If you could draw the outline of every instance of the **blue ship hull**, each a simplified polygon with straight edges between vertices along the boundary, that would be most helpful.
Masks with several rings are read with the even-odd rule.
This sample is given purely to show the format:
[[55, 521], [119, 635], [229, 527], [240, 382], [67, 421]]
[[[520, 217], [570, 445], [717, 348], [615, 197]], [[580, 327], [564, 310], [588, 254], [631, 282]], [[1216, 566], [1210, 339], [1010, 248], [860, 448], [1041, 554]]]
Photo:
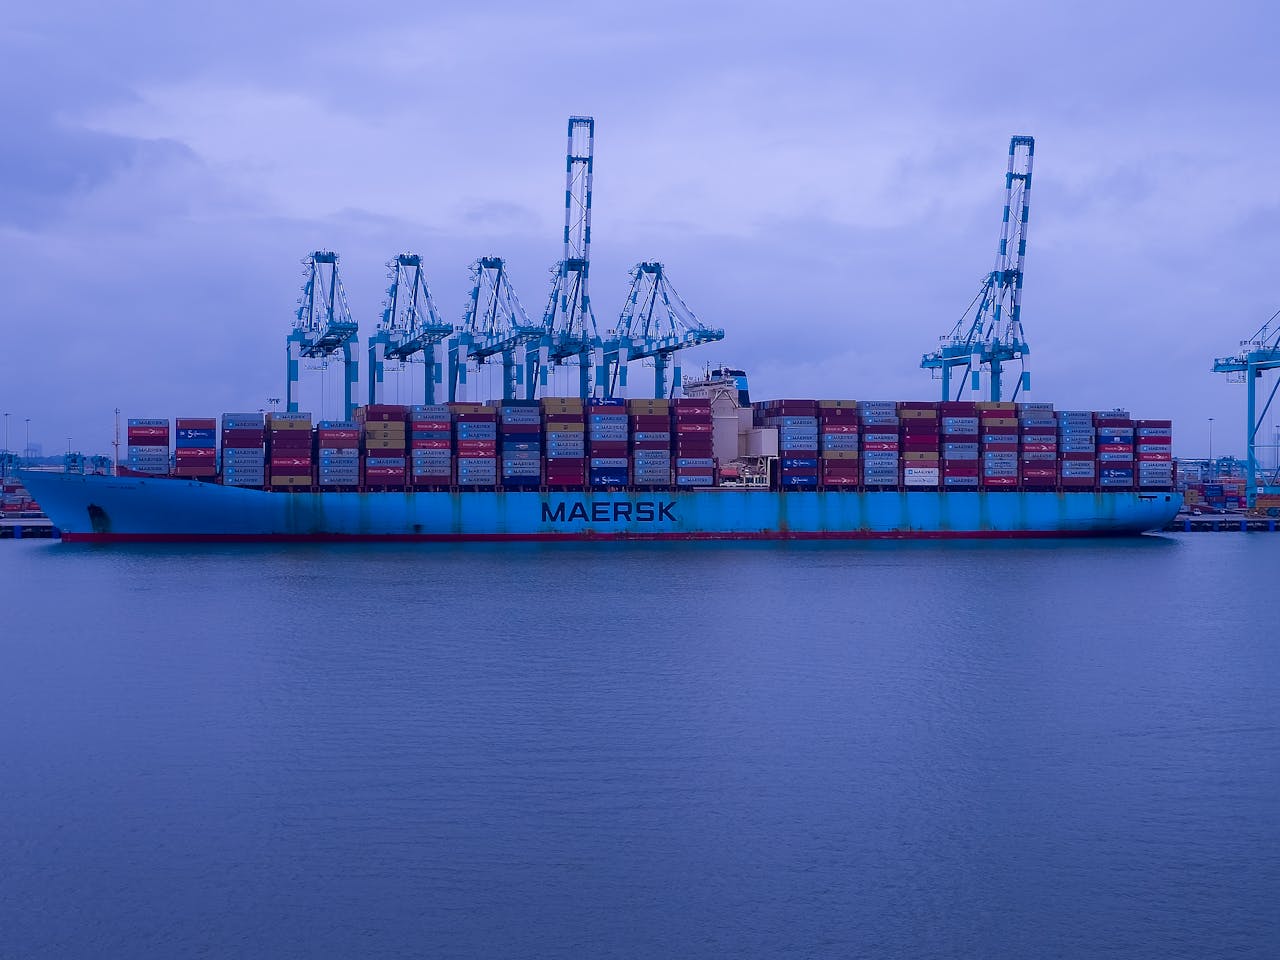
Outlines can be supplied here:
[[722, 488], [673, 492], [558, 492], [278, 493], [177, 479], [87, 476], [26, 471], [22, 479], [67, 540], [88, 542], [262, 540], [513, 540], [926, 539], [1132, 535], [1163, 528], [1178, 512], [1183, 499], [1176, 493], [1013, 491], [983, 492], [894, 491], [782, 492]]

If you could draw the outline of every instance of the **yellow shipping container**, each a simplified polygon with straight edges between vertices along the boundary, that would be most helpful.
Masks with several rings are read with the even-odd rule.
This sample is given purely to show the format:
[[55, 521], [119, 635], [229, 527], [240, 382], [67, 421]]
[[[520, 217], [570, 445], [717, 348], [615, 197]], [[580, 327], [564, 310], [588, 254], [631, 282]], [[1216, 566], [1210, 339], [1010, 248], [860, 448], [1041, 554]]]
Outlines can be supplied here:
[[1014, 402], [1003, 402], [981, 401], [976, 403], [977, 410], [1006, 410], [1013, 411], [1017, 409], [1017, 404]]
[[930, 461], [937, 462], [940, 458], [940, 454], [935, 452], [923, 451], [903, 451], [900, 456], [902, 460], [913, 462]]
[[931, 409], [903, 409], [898, 412], [899, 419], [938, 419], [938, 411]]
[[859, 459], [860, 455], [858, 450], [842, 450], [840, 451], [824, 451], [820, 454], [822, 459], [833, 460], [846, 460]]
[[312, 426], [310, 421], [270, 421], [267, 428], [272, 431], [294, 431], [303, 430], [310, 431]]
[[366, 438], [366, 448], [372, 450], [401, 450], [405, 449], [405, 442], [402, 436], [400, 439], [388, 439]]
[[1018, 426], [1018, 418], [997, 417], [995, 418], [982, 418], [979, 426], [1014, 427]]
[[820, 400], [818, 403], [819, 408], [825, 408], [829, 409], [836, 408], [852, 408], [856, 409], [858, 406], [858, 401], [854, 400]]
[[568, 423], [548, 421], [546, 425], [546, 432], [585, 432], [585, 424], [581, 423]]
[[309, 487], [313, 484], [310, 476], [272, 476], [269, 480], [269, 485], [275, 487]]

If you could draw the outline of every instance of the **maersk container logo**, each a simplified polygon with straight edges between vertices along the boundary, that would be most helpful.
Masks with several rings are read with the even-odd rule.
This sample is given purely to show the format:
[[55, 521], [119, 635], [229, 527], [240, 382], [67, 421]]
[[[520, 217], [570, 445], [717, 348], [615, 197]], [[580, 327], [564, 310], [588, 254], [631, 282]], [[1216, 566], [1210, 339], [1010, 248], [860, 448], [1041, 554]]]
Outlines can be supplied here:
[[576, 521], [602, 523], [615, 522], [646, 522], [677, 521], [674, 513], [675, 501], [607, 501], [593, 503], [589, 505], [579, 502], [568, 504], [564, 502], [553, 504], [542, 502], [542, 522], [571, 522]]

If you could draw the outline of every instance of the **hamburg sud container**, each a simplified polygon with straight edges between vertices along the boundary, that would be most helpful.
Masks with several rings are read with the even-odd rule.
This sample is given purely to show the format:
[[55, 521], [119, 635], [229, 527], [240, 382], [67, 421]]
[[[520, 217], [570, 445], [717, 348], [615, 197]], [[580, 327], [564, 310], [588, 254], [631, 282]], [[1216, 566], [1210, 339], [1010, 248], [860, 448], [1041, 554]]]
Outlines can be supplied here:
[[755, 421], [758, 426], [777, 428], [778, 432], [780, 485], [784, 488], [815, 488], [819, 480], [819, 435], [818, 400], [782, 399], [753, 404]]
[[1058, 475], [1057, 422], [1051, 403], [1029, 402], [1017, 404], [1020, 442], [1020, 478], [1022, 487], [1052, 489], [1057, 485]]
[[260, 488], [266, 485], [265, 450], [265, 419], [262, 413], [231, 413], [222, 415], [222, 481], [223, 485]]
[[818, 402], [819, 458], [819, 482], [820, 486], [840, 489], [856, 487], [861, 481], [860, 458], [860, 416], [857, 400], [823, 400]]
[[900, 421], [895, 401], [872, 401], [859, 402], [862, 443], [863, 484], [868, 487], [896, 487], [899, 481]]
[[1136, 455], [1137, 459], [1138, 485], [1142, 490], [1157, 490], [1172, 489], [1174, 485], [1171, 439], [1172, 420], [1138, 420], [1135, 425]]
[[1058, 411], [1056, 415], [1058, 434], [1058, 458], [1059, 484], [1063, 489], [1082, 488], [1093, 488], [1097, 483], [1096, 436], [1092, 411]]
[[331, 488], [354, 488], [360, 485], [360, 454], [359, 450], [361, 434], [360, 422], [353, 421], [321, 421], [316, 428], [317, 474], [319, 486]]
[[626, 486], [629, 481], [629, 431], [625, 399], [597, 399], [589, 401], [586, 405], [588, 468], [589, 485], [593, 487], [611, 487]]
[[268, 463], [267, 484], [274, 488], [310, 488], [313, 482], [312, 433], [311, 414], [287, 412], [283, 413], [272, 413], [267, 416], [267, 453]]
[[537, 400], [513, 400], [503, 400], [499, 410], [502, 486], [508, 489], [535, 489], [541, 485], [542, 458], [542, 429], [540, 408]]
[[907, 488], [938, 488], [941, 477], [941, 440], [938, 404], [930, 402], [900, 402], [898, 406], [901, 439], [900, 456], [903, 486]]
[[408, 409], [405, 405], [385, 404], [370, 404], [356, 410], [356, 421], [362, 425], [364, 454], [363, 461], [364, 482], [366, 487], [385, 490], [403, 490], [407, 484], [408, 440]]
[[169, 474], [170, 466], [170, 425], [168, 419], [128, 419], [127, 424], [127, 468], [132, 472], [161, 475]]
[[474, 403], [450, 403], [455, 427], [456, 470], [457, 484], [466, 487], [493, 489], [498, 483], [498, 411], [496, 406]]
[[979, 426], [981, 465], [981, 487], [986, 488], [1017, 487], [1019, 483], [1019, 433], [1016, 403], [987, 401], [977, 403]]
[[649, 488], [668, 487], [673, 486], [673, 430], [669, 401], [664, 399], [634, 399], [626, 401], [630, 431], [632, 485]]
[[713, 453], [713, 419], [710, 398], [679, 398], [671, 401], [671, 430], [674, 440], [675, 483], [679, 487], [714, 486], [716, 464]]
[[980, 443], [978, 409], [975, 402], [947, 401], [938, 404], [941, 440], [942, 486], [948, 489], [973, 489], [979, 486]]
[[450, 486], [453, 481], [453, 433], [452, 412], [447, 404], [426, 404], [411, 406], [410, 411], [410, 482], [415, 487], [429, 488]]
[[543, 398], [540, 402], [545, 450], [544, 473], [545, 483], [548, 487], [561, 489], [585, 487], [586, 482], [586, 426], [584, 402], [578, 398]]
[[180, 418], [175, 421], [175, 459], [173, 475], [200, 478], [211, 478], [217, 475], [217, 451], [216, 447], [217, 427], [216, 417], [199, 419]]
[[1135, 483], [1134, 458], [1134, 424], [1126, 411], [1117, 410], [1094, 415], [1094, 424], [1097, 435], [1097, 452], [1098, 486], [1111, 489], [1132, 489]]

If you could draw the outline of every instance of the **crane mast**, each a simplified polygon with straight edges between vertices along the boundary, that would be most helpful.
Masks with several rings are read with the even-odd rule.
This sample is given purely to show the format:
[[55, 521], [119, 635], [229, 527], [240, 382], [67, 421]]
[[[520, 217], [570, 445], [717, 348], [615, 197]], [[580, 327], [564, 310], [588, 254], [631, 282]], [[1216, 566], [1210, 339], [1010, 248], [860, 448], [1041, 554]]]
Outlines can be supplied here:
[[1257, 406], [1257, 383], [1267, 371], [1280, 370], [1280, 312], [1276, 312], [1253, 336], [1240, 342], [1240, 351], [1234, 356], [1214, 359], [1213, 372], [1227, 374], [1232, 381], [1245, 383], [1247, 390], [1247, 471], [1246, 490], [1248, 507], [1255, 507], [1258, 491], [1257, 475], [1259, 466], [1258, 450], [1273, 445], [1257, 443], [1257, 434], [1270, 409], [1280, 385], [1280, 376], [1276, 379], [1261, 410]]
[[[1021, 362], [1021, 369], [1010, 399], [1016, 399], [1019, 392], [1030, 388], [1030, 375], [1026, 368], [1026, 358], [1029, 353], [1022, 324], [1021, 305], [1034, 150], [1034, 137], [1017, 135], [1011, 138], [1005, 184], [1005, 201], [995, 267], [987, 276], [969, 308], [947, 335], [940, 338], [941, 348], [922, 357], [921, 368], [940, 371], [943, 401], [957, 399], [967, 386], [976, 393], [980, 390], [982, 371], [988, 374], [990, 399], [997, 402], [1003, 398], [1005, 365], [1016, 360]], [[956, 393], [952, 395], [953, 368], [963, 367]]]
[[478, 259], [471, 266], [472, 286], [464, 320], [458, 335], [450, 343], [449, 378], [451, 399], [456, 399], [457, 386], [464, 373], [467, 356], [480, 364], [499, 355], [503, 366], [503, 399], [516, 399], [522, 385], [526, 399], [534, 399], [537, 384], [538, 350], [528, 348], [546, 334], [544, 325], [529, 318], [512, 286], [504, 259], [490, 256]]
[[628, 360], [652, 358], [655, 370], [654, 395], [657, 399], [666, 397], [681, 380], [680, 368], [676, 365], [673, 378], [669, 381], [667, 371], [678, 351], [724, 338], [723, 329], [709, 327], [697, 318], [670, 283], [662, 263], [647, 261], [636, 264], [631, 271], [631, 286], [619, 319], [615, 337], [604, 344], [607, 392], [610, 396], [618, 385], [624, 386]]
[[338, 270], [338, 254], [322, 250], [314, 252], [302, 262], [306, 268], [302, 295], [299, 299], [293, 327], [286, 341], [287, 363], [287, 411], [299, 412], [294, 388], [298, 385], [300, 358], [327, 360], [341, 354], [344, 370], [344, 418], [353, 417], [355, 408], [355, 386], [359, 375], [354, 347], [358, 334], [358, 326], [352, 316]]
[[591, 364], [593, 353], [603, 347], [589, 299], [589, 268], [594, 140], [594, 120], [590, 117], [569, 117], [566, 163], [565, 216], [563, 257], [553, 270], [552, 288], [543, 319], [544, 334], [539, 349], [538, 361], [542, 386], [546, 383], [547, 365], [559, 365], [576, 360], [580, 370], [580, 395], [584, 398], [591, 394]]
[[370, 373], [368, 388], [369, 404], [377, 402], [379, 388], [384, 384], [384, 361], [389, 360], [405, 362], [422, 353], [425, 368], [424, 403], [434, 403], [436, 385], [441, 382], [440, 365], [437, 358], [438, 344], [454, 332], [454, 327], [439, 316], [430, 292], [421, 255], [404, 253], [387, 262], [389, 285], [381, 319], [375, 333], [368, 341]]

